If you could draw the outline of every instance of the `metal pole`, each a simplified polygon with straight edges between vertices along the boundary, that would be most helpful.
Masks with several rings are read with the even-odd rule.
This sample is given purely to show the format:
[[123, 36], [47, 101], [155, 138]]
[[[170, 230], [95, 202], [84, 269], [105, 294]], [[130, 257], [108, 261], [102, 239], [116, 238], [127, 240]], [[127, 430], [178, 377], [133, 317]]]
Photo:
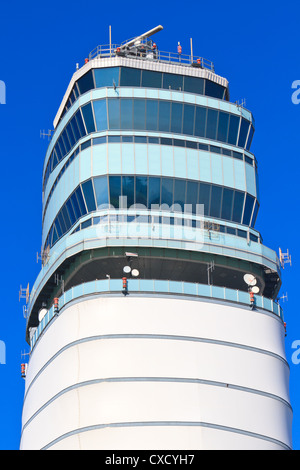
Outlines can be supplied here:
[[111, 24], [109, 27], [109, 38], [110, 52], [110, 58], [111, 56]]
[[190, 38], [190, 42], [191, 54], [191, 63], [193, 63], [193, 49], [192, 38]]

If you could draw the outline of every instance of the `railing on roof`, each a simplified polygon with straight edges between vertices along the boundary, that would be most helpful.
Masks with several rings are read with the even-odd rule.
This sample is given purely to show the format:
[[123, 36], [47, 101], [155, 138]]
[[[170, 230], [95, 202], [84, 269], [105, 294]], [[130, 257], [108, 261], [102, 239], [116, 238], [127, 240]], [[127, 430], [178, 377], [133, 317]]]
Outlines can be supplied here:
[[[214, 73], [215, 71], [213, 62], [202, 57], [163, 51], [157, 49], [147, 50], [147, 49], [143, 52], [134, 53], [134, 48], [123, 49], [121, 45], [113, 44], [111, 45], [98, 45], [95, 49], [91, 51], [88, 57], [89, 61], [96, 58], [105, 58], [119, 56], [123, 56], [135, 59], [158, 62], [165, 63], [172, 63], [185, 66], [192, 66], [209, 70]], [[118, 52], [119, 48], [121, 52]]]

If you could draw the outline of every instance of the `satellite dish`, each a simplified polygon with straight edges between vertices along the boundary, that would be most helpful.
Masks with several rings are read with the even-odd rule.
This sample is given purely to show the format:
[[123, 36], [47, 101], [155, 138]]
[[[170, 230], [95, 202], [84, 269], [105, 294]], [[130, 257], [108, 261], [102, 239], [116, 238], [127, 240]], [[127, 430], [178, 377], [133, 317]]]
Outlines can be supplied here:
[[44, 318], [48, 311], [46, 308], [41, 308], [38, 314], [39, 323], [40, 322], [41, 322], [43, 318]]
[[130, 266], [126, 266], [123, 268], [123, 272], [127, 274], [129, 274], [131, 271], [131, 267]]
[[255, 286], [257, 282], [256, 278], [251, 274], [245, 274], [244, 277], [244, 281], [250, 286]]
[[139, 271], [137, 269], [133, 269], [131, 273], [132, 275], [132, 276], [136, 277], [139, 276]]
[[253, 286], [255, 287], [251, 287], [253, 288], [251, 289], [254, 294], [255, 292], [255, 294], [259, 293], [260, 290], [258, 286]]

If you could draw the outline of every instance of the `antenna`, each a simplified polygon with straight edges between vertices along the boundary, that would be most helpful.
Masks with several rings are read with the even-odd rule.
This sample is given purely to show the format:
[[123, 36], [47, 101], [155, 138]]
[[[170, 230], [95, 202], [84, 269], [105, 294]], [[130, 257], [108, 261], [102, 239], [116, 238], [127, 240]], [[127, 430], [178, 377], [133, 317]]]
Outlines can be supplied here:
[[255, 277], [251, 274], [245, 274], [244, 276], [244, 280], [247, 285], [251, 287], [256, 285], [257, 283], [257, 281]]
[[238, 99], [235, 103], [239, 109], [240, 108], [242, 107], [245, 108], [246, 104], [246, 99], [244, 98], [242, 99], [240, 100], [242, 101], [238, 101]]
[[41, 131], [40, 132], [40, 138], [48, 137], [48, 142], [51, 138], [52, 134], [53, 131], [49, 129], [48, 128], [48, 133], [45, 132], [45, 130]]
[[284, 265], [288, 263], [290, 264], [290, 266], [292, 265], [291, 260], [291, 256], [288, 249], [286, 253], [283, 253], [280, 247], [279, 250], [279, 257], [280, 263], [283, 269], [284, 269]]
[[60, 275], [56, 273], [55, 275], [54, 273], [54, 281], [57, 286], [60, 285], [62, 290], [62, 294], [64, 294], [64, 281], [62, 275]]
[[208, 285], [212, 285], [211, 284], [212, 273], [215, 268], [214, 261], [213, 261], [209, 263], [208, 263], [207, 267], [208, 279]]
[[28, 303], [29, 299], [29, 282], [26, 288], [22, 288], [22, 284], [20, 287], [19, 294], [19, 302], [21, 299], [25, 299], [26, 300], [26, 304]]
[[137, 41], [141, 41], [143, 39], [147, 37], [149, 37], [163, 29], [163, 26], [159, 25], [158, 26], [139, 36], [134, 38], [121, 46], [122, 49], [126, 47], [128, 47], [135, 44]]

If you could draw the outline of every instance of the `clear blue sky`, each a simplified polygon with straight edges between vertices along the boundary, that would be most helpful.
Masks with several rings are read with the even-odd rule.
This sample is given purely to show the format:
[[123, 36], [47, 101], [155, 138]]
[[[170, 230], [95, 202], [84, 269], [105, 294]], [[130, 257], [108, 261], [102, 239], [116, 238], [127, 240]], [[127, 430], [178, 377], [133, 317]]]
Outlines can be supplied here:
[[1, 234], [2, 244], [0, 339], [6, 346], [6, 365], [0, 363], [0, 449], [19, 449], [24, 382], [20, 376], [21, 351], [28, 350], [25, 340], [25, 322], [18, 296], [20, 286], [32, 285], [39, 270], [35, 256], [41, 245], [41, 190], [43, 161], [48, 142], [40, 138], [40, 130], [52, 129], [52, 122], [77, 62], [82, 65], [89, 52], [99, 44], [107, 44], [109, 40], [109, 25], [112, 25], [112, 40], [116, 43], [140, 34], [159, 24], [165, 27], [155, 38], [160, 50], [176, 51], [177, 41], [181, 42], [183, 53], [189, 53], [190, 38], [193, 38], [194, 53], [214, 61], [217, 74], [229, 79], [232, 101], [246, 98], [246, 107], [253, 112], [256, 122], [256, 131], [252, 147], [259, 164], [261, 207], [256, 227], [261, 231], [265, 244], [278, 252], [279, 247], [291, 250], [293, 266], [284, 269], [282, 294], [288, 293], [288, 301], [283, 304], [287, 325], [286, 352], [291, 374], [290, 386], [291, 400], [294, 411], [294, 449], [300, 449], [299, 425], [300, 421], [300, 366], [292, 362], [292, 343], [300, 339], [300, 323], [297, 301], [297, 270], [299, 263], [298, 237], [300, 145], [300, 106], [292, 103], [292, 82], [300, 79], [299, 45], [300, 41], [299, 21], [300, 3], [296, 1], [275, 2], [254, 0], [250, 3], [232, 0], [208, 2], [190, 1], [138, 2], [134, 0], [128, 3], [117, 0], [111, 3], [88, 0], [84, 2], [73, 0], [45, 2], [16, 0], [15, 2], [2, 2], [0, 9], [0, 79], [5, 82], [7, 90], [7, 105], [0, 105], [1, 208], [2, 214]]

